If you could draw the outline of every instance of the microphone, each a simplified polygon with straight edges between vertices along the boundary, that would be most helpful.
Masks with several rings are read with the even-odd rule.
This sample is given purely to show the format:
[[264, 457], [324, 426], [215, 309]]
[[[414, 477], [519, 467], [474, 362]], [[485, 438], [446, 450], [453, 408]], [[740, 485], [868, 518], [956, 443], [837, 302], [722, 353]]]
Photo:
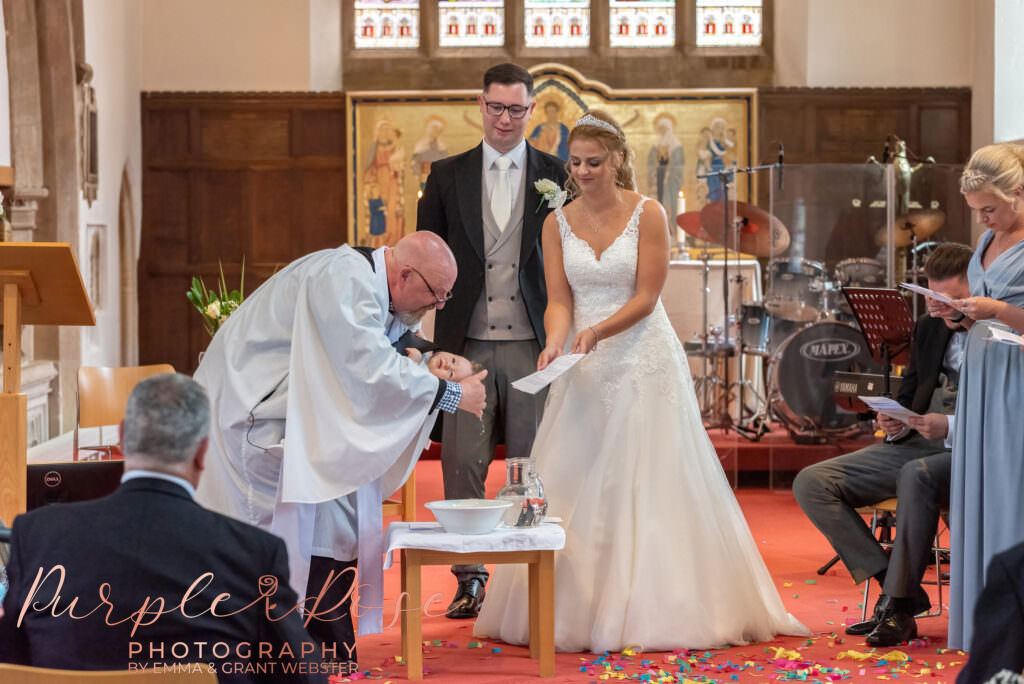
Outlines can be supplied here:
[[784, 187], [783, 181], [784, 159], [784, 145], [780, 141], [779, 146], [778, 167], [778, 189], [781, 193]]

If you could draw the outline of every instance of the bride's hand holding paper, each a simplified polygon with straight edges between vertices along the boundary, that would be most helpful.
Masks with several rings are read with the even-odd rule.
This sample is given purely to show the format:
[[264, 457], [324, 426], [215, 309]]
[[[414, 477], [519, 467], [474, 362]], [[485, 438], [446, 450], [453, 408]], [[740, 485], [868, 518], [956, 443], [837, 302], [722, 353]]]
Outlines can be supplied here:
[[556, 359], [561, 355], [561, 349], [558, 345], [549, 344], [541, 352], [538, 358], [537, 367], [538, 371], [542, 370], [552, 363]]

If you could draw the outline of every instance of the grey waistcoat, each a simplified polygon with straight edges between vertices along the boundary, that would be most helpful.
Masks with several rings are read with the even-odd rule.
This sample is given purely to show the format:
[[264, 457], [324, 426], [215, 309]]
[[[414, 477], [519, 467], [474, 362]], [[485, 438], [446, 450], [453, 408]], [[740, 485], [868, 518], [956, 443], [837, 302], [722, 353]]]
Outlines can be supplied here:
[[526, 340], [535, 338], [520, 291], [518, 279], [523, 219], [527, 180], [525, 170], [514, 204], [509, 224], [503, 232], [499, 230], [491, 212], [490, 199], [486, 193], [486, 185], [482, 184], [482, 206], [485, 286], [474, 308], [469, 324], [467, 338], [486, 340]]

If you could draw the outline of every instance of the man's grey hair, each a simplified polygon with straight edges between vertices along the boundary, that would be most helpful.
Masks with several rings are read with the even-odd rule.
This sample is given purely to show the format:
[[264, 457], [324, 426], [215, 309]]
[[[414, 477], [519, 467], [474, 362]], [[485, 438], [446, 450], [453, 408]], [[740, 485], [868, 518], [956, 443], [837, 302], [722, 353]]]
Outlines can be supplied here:
[[187, 375], [172, 373], [153, 376], [138, 383], [129, 397], [124, 418], [124, 432], [122, 448], [126, 457], [147, 461], [155, 465], [175, 466], [184, 464], [193, 457], [201, 441], [208, 436], [210, 419], [210, 404], [204, 389]]

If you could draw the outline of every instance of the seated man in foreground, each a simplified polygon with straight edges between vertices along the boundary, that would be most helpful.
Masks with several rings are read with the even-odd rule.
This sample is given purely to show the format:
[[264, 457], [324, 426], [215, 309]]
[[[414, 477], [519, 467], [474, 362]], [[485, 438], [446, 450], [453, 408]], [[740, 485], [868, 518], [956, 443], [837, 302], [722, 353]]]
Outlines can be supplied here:
[[[928, 299], [929, 316], [922, 317], [915, 326], [910, 361], [896, 401], [924, 417], [913, 419], [913, 429], [890, 417], [880, 414], [877, 421], [886, 434], [885, 441], [802, 469], [793, 484], [793, 492], [803, 511], [826, 537], [857, 583], [876, 578], [882, 590], [870, 619], [846, 627], [848, 635], [866, 635], [871, 646], [892, 646], [916, 637], [915, 615], [929, 609], [930, 600], [920, 583], [926, 569], [942, 505], [948, 505], [951, 469], [950, 428], [967, 326], [974, 322], [952, 309]], [[965, 245], [946, 243], [936, 248], [924, 266], [929, 288], [955, 299], [970, 296], [966, 272], [973, 251]], [[887, 556], [856, 508], [873, 504], [898, 496], [897, 524], [891, 556]]]
[[315, 642], [308, 636], [295, 609], [298, 599], [288, 584], [288, 563], [282, 539], [199, 506], [192, 498], [203, 469], [209, 429], [209, 402], [201, 387], [187, 376], [166, 373], [143, 380], [130, 395], [121, 429], [126, 470], [120, 488], [108, 497], [79, 503], [50, 505], [17, 517], [13, 524], [11, 560], [7, 568], [10, 585], [0, 623], [0, 660], [42, 667], [79, 670], [152, 668], [177, 663], [194, 663], [196, 671], [208, 671], [211, 664], [221, 680], [324, 681]]

